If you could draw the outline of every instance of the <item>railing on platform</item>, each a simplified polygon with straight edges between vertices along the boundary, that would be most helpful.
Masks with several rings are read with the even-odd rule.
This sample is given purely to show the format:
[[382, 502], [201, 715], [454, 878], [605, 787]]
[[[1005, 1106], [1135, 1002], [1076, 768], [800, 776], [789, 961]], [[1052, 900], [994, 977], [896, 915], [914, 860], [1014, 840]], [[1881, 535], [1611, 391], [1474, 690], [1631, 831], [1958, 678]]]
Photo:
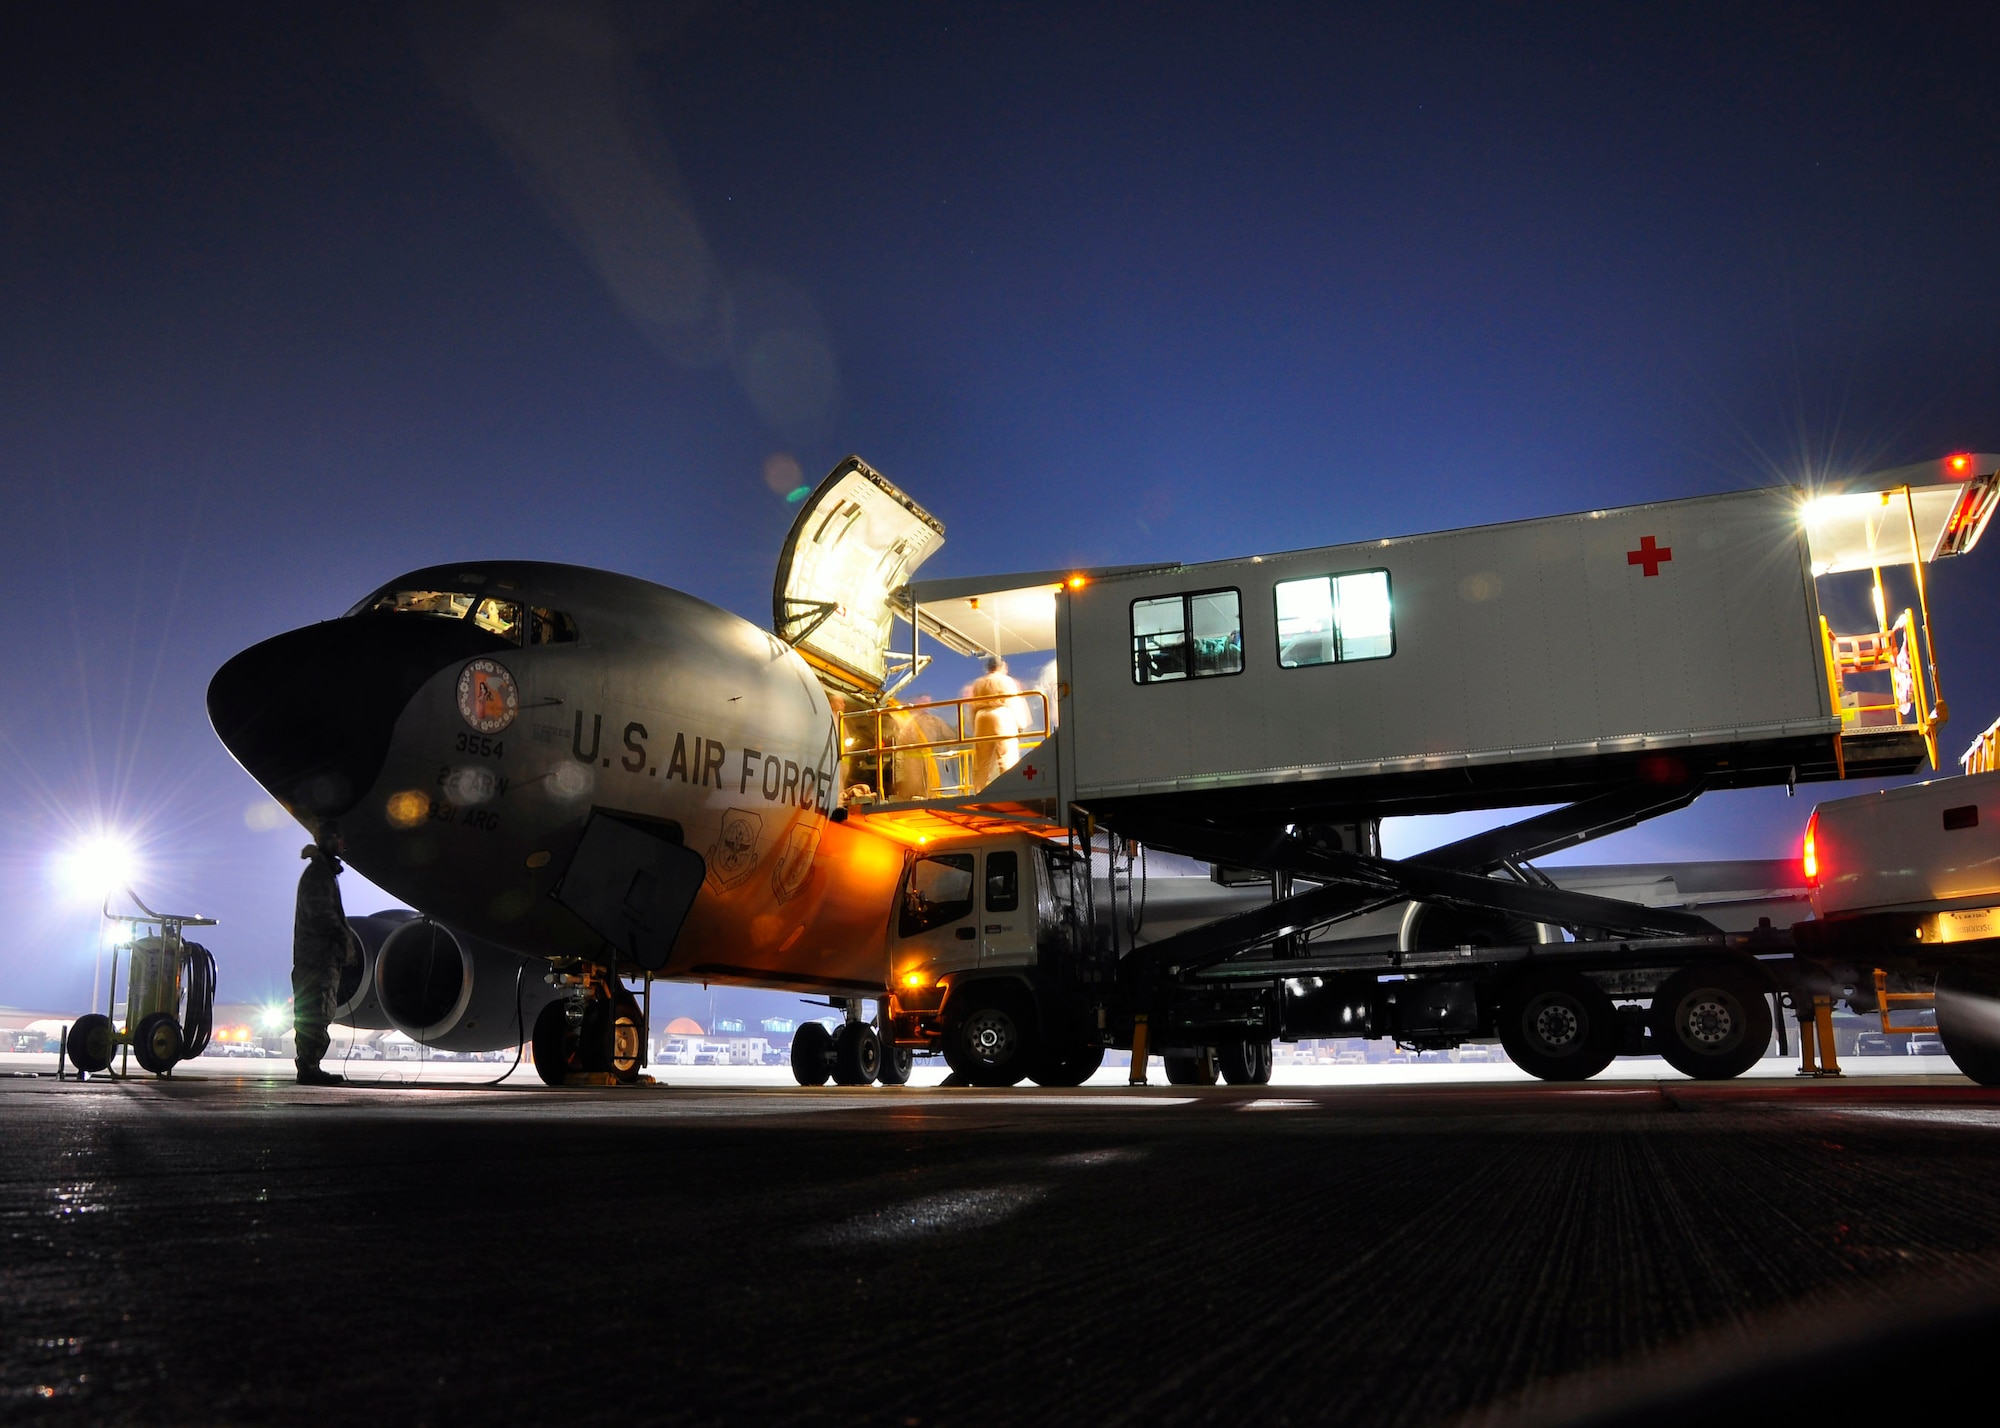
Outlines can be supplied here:
[[1988, 726], [1959, 757], [1962, 770], [1967, 775], [1992, 771], [2000, 767], [2000, 718]]
[[968, 796], [979, 792], [1047, 737], [1050, 731], [1048, 701], [1042, 691], [1032, 689], [1006, 695], [982, 695], [885, 707], [841, 716], [844, 791], [850, 801], [897, 803]]
[[[1843, 735], [1905, 728], [1923, 734], [1930, 749], [1932, 764], [1936, 768], [1935, 731], [1940, 720], [1933, 717], [1918, 639], [1916, 613], [1906, 608], [1888, 629], [1853, 635], [1835, 634], [1824, 615], [1820, 619], [1823, 653], [1831, 698], [1841, 720]], [[1865, 687], [1859, 677], [1888, 675], [1888, 689]]]

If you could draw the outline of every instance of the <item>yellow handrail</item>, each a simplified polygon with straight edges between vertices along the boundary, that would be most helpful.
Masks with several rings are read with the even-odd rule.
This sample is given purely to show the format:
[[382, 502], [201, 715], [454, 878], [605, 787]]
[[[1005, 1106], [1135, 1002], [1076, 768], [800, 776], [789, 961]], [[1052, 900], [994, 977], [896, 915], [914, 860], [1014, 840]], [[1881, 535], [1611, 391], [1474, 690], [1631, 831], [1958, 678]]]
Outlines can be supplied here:
[[1987, 727], [1959, 757], [1962, 770], [1967, 775], [1991, 771], [2000, 767], [2000, 718]]
[[[1030, 689], [1013, 694], [965, 696], [956, 699], [890, 706], [841, 716], [844, 761], [851, 763], [874, 756], [871, 786], [878, 802], [888, 802], [889, 763], [902, 755], [919, 755], [929, 762], [936, 791], [923, 797], [953, 796], [977, 792], [965, 767], [970, 755], [981, 746], [1014, 742], [1027, 745], [1018, 751], [1024, 754], [1044, 740], [1050, 731], [1047, 696], [1041, 691]], [[1030, 727], [1011, 732], [989, 734], [965, 733], [967, 706], [976, 715], [981, 709], [994, 708], [1016, 698], [1039, 710], [1039, 719]], [[952, 710], [954, 734], [948, 738], [884, 742], [883, 721], [947, 708]], [[872, 720], [873, 742], [857, 747], [847, 746], [847, 728]], [[948, 760], [959, 764], [959, 775], [947, 786], [937, 774], [939, 764]]]
[[1831, 712], [1841, 723], [1842, 728], [1834, 733], [1833, 743], [1837, 778], [1845, 779], [1845, 760], [1842, 740], [1846, 721], [1846, 714], [1841, 705], [1839, 676], [1832, 635], [1828, 619], [1822, 614], [1819, 621], [1822, 638], [1823, 654], [1828, 684]]

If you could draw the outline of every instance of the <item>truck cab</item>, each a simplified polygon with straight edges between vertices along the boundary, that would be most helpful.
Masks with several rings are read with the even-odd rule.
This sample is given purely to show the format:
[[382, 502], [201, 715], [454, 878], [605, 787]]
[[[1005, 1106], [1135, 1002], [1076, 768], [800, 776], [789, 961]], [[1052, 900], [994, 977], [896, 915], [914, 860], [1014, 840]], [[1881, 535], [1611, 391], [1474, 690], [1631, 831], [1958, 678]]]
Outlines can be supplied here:
[[[1801, 854], [1816, 919], [1795, 929], [1805, 952], [1823, 964], [1854, 1010], [1879, 1014], [1883, 1036], [1908, 1035], [1911, 1054], [1947, 1053], [1963, 1073], [1981, 1084], [2000, 1085], [2000, 773], [1985, 766], [1986, 734], [1965, 755], [1967, 774], [1821, 803], [1808, 819]], [[1935, 1008], [1935, 1024], [1921, 1018], [1925, 1008]]]

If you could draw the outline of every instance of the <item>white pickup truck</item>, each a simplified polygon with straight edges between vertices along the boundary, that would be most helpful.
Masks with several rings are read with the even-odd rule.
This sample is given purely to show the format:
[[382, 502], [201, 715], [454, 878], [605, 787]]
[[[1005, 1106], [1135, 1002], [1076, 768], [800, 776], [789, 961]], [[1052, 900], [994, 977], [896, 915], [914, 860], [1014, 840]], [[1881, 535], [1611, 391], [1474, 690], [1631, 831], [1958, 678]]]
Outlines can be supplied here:
[[1958, 1069], [1981, 1085], [2000, 1085], [2000, 771], [1943, 779], [1819, 804], [1807, 823], [1802, 856], [1815, 919], [1794, 929], [1804, 956], [1820, 958], [1856, 1010], [1878, 1010], [1878, 995], [1870, 985], [1875, 967], [1888, 974], [1888, 986], [1918, 993], [1935, 987], [1938, 1035]]

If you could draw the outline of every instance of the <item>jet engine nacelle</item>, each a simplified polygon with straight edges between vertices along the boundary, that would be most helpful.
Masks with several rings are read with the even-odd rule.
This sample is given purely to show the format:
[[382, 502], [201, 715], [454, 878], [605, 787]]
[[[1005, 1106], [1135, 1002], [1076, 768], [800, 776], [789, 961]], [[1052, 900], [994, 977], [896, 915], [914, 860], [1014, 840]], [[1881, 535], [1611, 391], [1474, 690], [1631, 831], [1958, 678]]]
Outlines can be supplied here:
[[412, 919], [391, 929], [374, 959], [373, 996], [387, 1025], [421, 1044], [448, 1051], [473, 1052], [511, 1048], [528, 1039], [540, 1009], [558, 994], [544, 980], [549, 965], [541, 958], [525, 957], [426, 919]]
[[396, 928], [417, 918], [418, 914], [406, 909], [392, 909], [365, 916], [347, 919], [350, 954], [340, 971], [336, 986], [336, 1003], [332, 1020], [358, 1030], [388, 1030], [393, 1026], [382, 1010], [375, 986], [377, 957], [384, 942]]

